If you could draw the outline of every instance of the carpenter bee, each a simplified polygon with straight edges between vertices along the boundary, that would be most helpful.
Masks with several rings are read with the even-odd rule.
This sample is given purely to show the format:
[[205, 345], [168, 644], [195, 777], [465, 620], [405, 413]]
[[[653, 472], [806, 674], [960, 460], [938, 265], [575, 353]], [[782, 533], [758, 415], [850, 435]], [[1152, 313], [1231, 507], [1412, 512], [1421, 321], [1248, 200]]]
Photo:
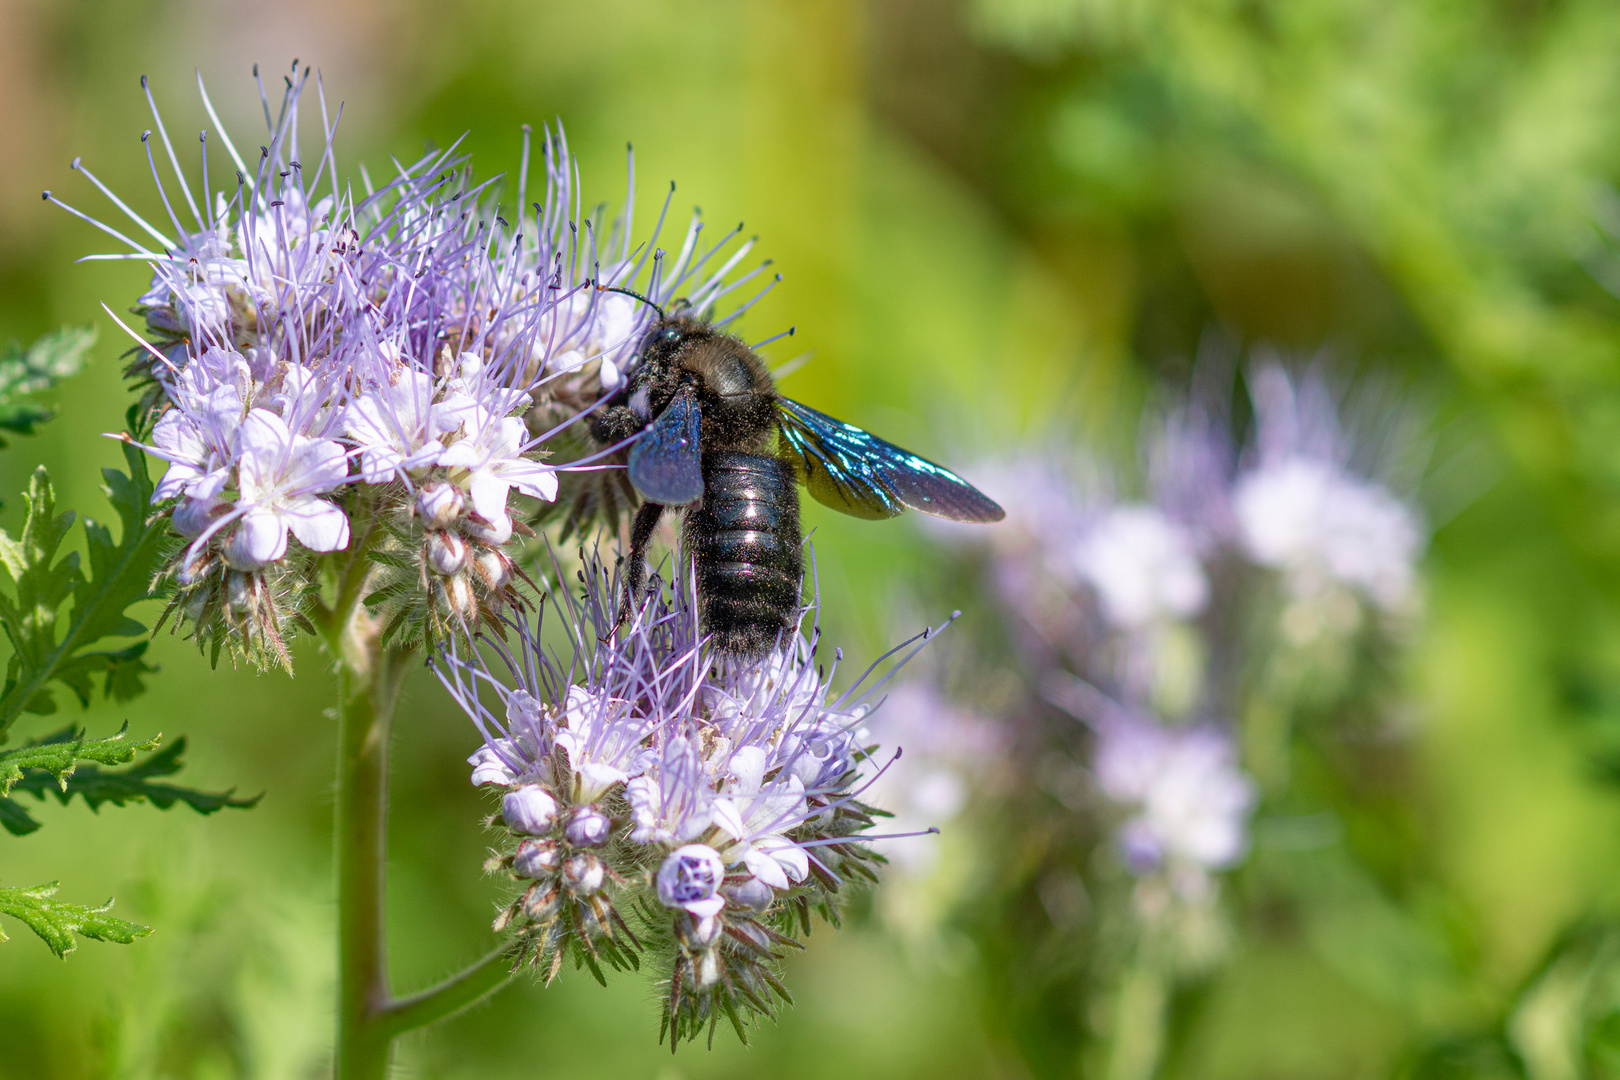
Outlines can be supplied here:
[[628, 451], [628, 479], [643, 500], [632, 521], [622, 618], [644, 588], [647, 545], [665, 508], [684, 508], [683, 539], [693, 566], [702, 625], [720, 652], [746, 658], [766, 654], [797, 621], [801, 601], [802, 561], [797, 484], [803, 484], [819, 502], [855, 517], [880, 520], [911, 508], [958, 521], [993, 522], [1005, 516], [1001, 507], [952, 472], [855, 427], [780, 395], [764, 363], [744, 342], [684, 313], [661, 316], [644, 337], [624, 383], [587, 418], [593, 439], [606, 446], [639, 436]]

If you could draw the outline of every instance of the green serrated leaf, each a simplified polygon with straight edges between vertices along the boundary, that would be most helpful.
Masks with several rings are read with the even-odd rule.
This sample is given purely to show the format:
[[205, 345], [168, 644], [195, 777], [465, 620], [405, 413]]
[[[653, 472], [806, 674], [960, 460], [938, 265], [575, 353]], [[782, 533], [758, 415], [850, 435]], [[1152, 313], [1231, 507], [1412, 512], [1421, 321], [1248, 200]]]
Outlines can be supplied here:
[[[49, 388], [82, 369], [88, 352], [96, 340], [97, 332], [92, 326], [65, 328], [43, 336], [25, 349], [17, 341], [10, 342], [0, 354], [0, 429], [30, 436], [37, 425], [52, 418], [54, 411], [34, 403], [18, 400]], [[0, 447], [7, 444], [0, 438]]]
[[156, 749], [161, 736], [139, 743], [126, 742], [127, 721], [117, 734], [99, 739], [86, 739], [81, 729], [71, 727], [13, 750], [0, 750], [0, 797], [9, 795], [14, 786], [24, 780], [26, 774], [49, 777], [61, 791], [67, 792], [69, 779], [82, 761], [114, 766], [131, 762], [137, 753]]
[[[84, 522], [88, 573], [82, 572], [78, 553], [57, 554], [75, 518], [71, 512], [56, 516], [54, 493], [45, 469], [36, 470], [26, 496], [30, 508], [20, 538], [14, 539], [0, 530], [0, 562], [16, 587], [13, 597], [0, 588], [0, 624], [14, 649], [0, 701], [0, 740], [22, 712], [48, 714], [57, 708], [50, 684], [66, 685], [84, 705], [89, 703], [96, 675], [105, 674], [104, 693], [123, 701], [144, 689], [141, 676], [152, 669], [143, 662], [144, 643], [109, 651], [94, 648], [103, 638], [143, 635], [144, 627], [126, 614], [127, 607], [149, 598], [149, 584], [159, 561], [166, 525], [161, 517], [146, 515], [153, 490], [143, 453], [127, 443], [122, 449], [130, 471], [104, 470], [106, 492], [121, 522], [121, 537], [116, 543], [107, 527], [87, 518]], [[61, 631], [62, 609], [71, 597], [72, 605]]]
[[[108, 912], [113, 905], [112, 899], [97, 908], [54, 900], [58, 884], [53, 883], [32, 887], [0, 887], [0, 913], [14, 917], [27, 924], [61, 959], [77, 947], [76, 936], [127, 944], [152, 932], [151, 928], [110, 916]], [[7, 939], [0, 929], [0, 942]]]
[[[64, 806], [78, 796], [94, 811], [107, 802], [121, 807], [130, 802], [148, 801], [161, 810], [182, 802], [198, 813], [209, 814], [225, 808], [251, 808], [262, 796], [245, 799], [234, 797], [234, 789], [223, 792], [208, 792], [154, 781], [178, 773], [182, 767], [181, 759], [186, 747], [186, 740], [180, 737], [172, 745], [125, 769], [105, 771], [93, 765], [79, 767], [58, 781], [43, 770], [33, 770], [12, 785], [15, 792], [28, 792], [42, 799], [52, 793]], [[141, 749], [156, 745], [155, 740]]]

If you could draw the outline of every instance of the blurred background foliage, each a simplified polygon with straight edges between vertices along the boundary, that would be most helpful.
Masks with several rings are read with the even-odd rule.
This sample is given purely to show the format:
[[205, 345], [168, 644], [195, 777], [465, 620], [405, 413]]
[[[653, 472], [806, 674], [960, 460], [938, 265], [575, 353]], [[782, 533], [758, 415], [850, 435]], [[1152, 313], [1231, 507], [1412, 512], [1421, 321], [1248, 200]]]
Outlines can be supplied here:
[[[1431, 957], [1374, 898], [1343, 894], [1326, 866], [1316, 885], [1342, 901], [1334, 918], [1243, 937], [1221, 977], [1199, 987], [1167, 1074], [1227, 1078], [1620, 1075], [1620, 325], [1606, 238], [1620, 166], [1620, 9], [1598, 0], [729, 0], [701, 4], [468, 0], [459, 3], [5, 0], [0, 18], [0, 340], [96, 317], [103, 331], [91, 369], [55, 394], [59, 418], [0, 457], [1, 521], [15, 531], [26, 474], [46, 462], [65, 506], [104, 515], [97, 469], [118, 461], [120, 335], [96, 307], [124, 308], [145, 282], [139, 266], [72, 261], [107, 246], [91, 230], [39, 201], [41, 187], [88, 205], [95, 195], [66, 165], [78, 153], [120, 192], [146, 192], [144, 72], [175, 135], [204, 126], [191, 71], [199, 66], [238, 141], [258, 123], [250, 64], [276, 75], [296, 56], [322, 70], [329, 99], [345, 101], [339, 164], [383, 164], [463, 135], [482, 174], [515, 166], [519, 125], [562, 118], [597, 197], [621, 197], [624, 141], [636, 144], [641, 221], [650, 221], [668, 179], [721, 226], [743, 218], [787, 279], [746, 321], [754, 339], [798, 325], [771, 360], [814, 352], [786, 392], [935, 458], [966, 462], [1009, 442], [1054, 433], [1127, 450], [1155, 384], [1183, 379], [1206, 331], [1308, 351], [1328, 347], [1345, 371], [1387, 370], [1434, 408], [1462, 463], [1432, 483], [1428, 616], [1401, 676], [1416, 727], [1414, 762], [1396, 786], [1414, 842], [1391, 840], [1391, 860], [1420, 858], [1424, 895], [1402, 897], [1444, 931], [1445, 956]], [[197, 819], [138, 806], [99, 814], [29, 803], [45, 830], [0, 843], [0, 877], [48, 881], [159, 930], [131, 948], [88, 944], [64, 963], [21, 937], [0, 950], [0, 1078], [319, 1076], [330, 1037], [330, 686], [312, 650], [295, 679], [208, 668], [187, 645], [163, 635], [150, 694], [126, 707], [97, 702], [83, 717], [91, 732], [190, 737], [189, 783], [266, 795], [256, 810]], [[979, 923], [949, 916], [914, 934], [869, 917], [817, 938], [789, 973], [799, 1006], [745, 1051], [727, 1038], [672, 1058], [657, 1043], [653, 994], [638, 980], [517, 988], [403, 1046], [403, 1076], [875, 1077], [1073, 1075], [1077, 1003], [1029, 1000]], [[488, 948], [492, 888], [480, 875], [482, 805], [462, 764], [478, 739], [428, 678], [417, 678], [402, 722], [394, 782], [391, 917], [399, 984], [422, 984]], [[842, 519], [808, 506], [831, 635], [857, 657], [955, 606], [988, 618], [967, 582], [943, 576], [913, 527]], [[85, 853], [64, 867], [39, 838], [49, 834]]]

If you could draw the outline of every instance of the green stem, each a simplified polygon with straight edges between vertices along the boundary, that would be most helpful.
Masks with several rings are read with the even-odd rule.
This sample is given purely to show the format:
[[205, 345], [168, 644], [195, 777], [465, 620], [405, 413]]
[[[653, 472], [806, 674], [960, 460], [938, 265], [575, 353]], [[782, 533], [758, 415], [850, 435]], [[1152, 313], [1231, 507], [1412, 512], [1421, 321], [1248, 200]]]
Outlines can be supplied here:
[[403, 679], [415, 655], [415, 648], [382, 648], [376, 627], [360, 601], [368, 574], [364, 559], [375, 529], [363, 536], [340, 581], [335, 605], [321, 614], [323, 637], [337, 662], [339, 737], [338, 781], [335, 814], [335, 848], [339, 916], [337, 1080], [384, 1080], [394, 1038], [462, 1010], [500, 988], [510, 979], [509, 957], [499, 949], [442, 983], [405, 999], [394, 1000], [388, 983], [386, 942], [387, 773], [392, 723]]
[[1149, 960], [1138, 957], [1119, 984], [1114, 1004], [1116, 1012], [1104, 1080], [1150, 1080], [1157, 1074], [1163, 1052], [1169, 987], [1165, 973]]
[[393, 1037], [440, 1020], [468, 1008], [505, 986], [512, 977], [512, 953], [504, 946], [492, 951], [461, 972], [428, 989], [390, 1003], [380, 1020]]
[[392, 1036], [379, 1020], [390, 1004], [385, 937], [385, 900], [387, 765], [392, 716], [409, 652], [379, 649], [365, 613], [357, 608], [339, 642], [339, 753], [335, 827], [339, 921], [339, 978], [337, 1076], [340, 1080], [383, 1080]]

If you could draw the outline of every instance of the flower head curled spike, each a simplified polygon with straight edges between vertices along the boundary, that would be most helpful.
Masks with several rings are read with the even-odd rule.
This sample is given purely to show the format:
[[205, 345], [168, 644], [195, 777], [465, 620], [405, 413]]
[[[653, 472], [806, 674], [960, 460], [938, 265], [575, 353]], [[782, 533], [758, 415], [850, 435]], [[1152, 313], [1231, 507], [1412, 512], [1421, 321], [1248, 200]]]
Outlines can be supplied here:
[[[199, 167], [187, 175], [154, 106], [154, 125], [173, 172], [152, 170], [161, 204], [191, 215], [155, 225], [110, 191], [79, 161], [74, 166], [132, 223], [120, 230], [49, 197], [129, 249], [103, 257], [144, 259], [152, 279], [135, 304], [146, 330], [129, 372], [147, 392], [133, 439], [170, 466], [154, 495], [169, 511], [177, 544], [167, 572], [176, 592], [171, 613], [194, 624], [198, 635], [259, 662], [288, 661], [282, 637], [317, 601], [316, 564], [335, 551], [371, 561], [364, 595], [375, 598], [387, 634], [432, 639], [471, 632], [517, 600], [511, 545], [535, 511], [517, 505], [519, 496], [541, 503], [558, 498], [558, 469], [542, 447], [617, 384], [653, 314], [650, 306], [607, 288], [632, 288], [658, 303], [680, 296], [705, 313], [749, 276], [730, 276], [749, 244], [702, 246], [696, 220], [672, 257], [651, 242], [632, 248], [630, 202], [612, 225], [577, 215], [576, 169], [560, 130], [543, 140], [544, 191], [531, 219], [508, 223], [496, 188], [474, 182], [454, 151], [436, 151], [404, 166], [382, 187], [344, 183], [336, 173], [333, 135], [319, 81], [295, 65], [279, 108], [264, 102], [269, 125], [257, 160], [245, 160], [225, 131], [204, 131]], [[236, 185], [220, 189], [209, 149], [233, 162]], [[525, 134], [516, 205], [525, 207], [529, 148]], [[307, 107], [310, 96], [321, 97], [313, 143]]]
[[1393, 467], [1376, 463], [1360, 472], [1353, 461], [1359, 448], [1347, 430], [1343, 410], [1319, 371], [1293, 377], [1274, 361], [1258, 365], [1251, 377], [1257, 427], [1252, 462], [1235, 483], [1232, 502], [1239, 543], [1255, 563], [1279, 570], [1300, 602], [1314, 602], [1333, 588], [1351, 589], [1381, 609], [1401, 613], [1416, 602], [1417, 558], [1425, 541], [1418, 512], [1376, 475]]
[[[691, 583], [659, 590], [629, 625], [615, 632], [615, 581], [594, 558], [587, 560], [579, 594], [556, 596], [569, 656], [539, 648], [540, 627], [513, 620], [518, 649], [502, 654], [508, 672], [501, 678], [473, 657], [441, 656], [435, 669], [485, 737], [470, 759], [474, 782], [503, 791], [502, 820], [513, 842], [496, 862], [523, 883], [523, 892], [502, 914], [497, 925], [516, 928], [523, 956], [553, 977], [567, 955], [626, 968], [643, 951], [657, 952], [669, 978], [665, 1025], [676, 1040], [695, 1035], [714, 1015], [741, 1010], [770, 1013], [785, 998], [775, 968], [790, 920], [802, 926], [813, 909], [833, 909], [842, 882], [873, 880], [877, 858], [865, 844], [874, 813], [861, 799], [872, 778], [883, 771], [864, 727], [871, 696], [887, 679], [834, 694], [829, 688], [836, 671], [816, 667], [814, 638], [796, 637], [784, 650], [751, 665], [716, 659], [700, 634]], [[592, 874], [570, 873], [575, 860], [586, 860]]]

